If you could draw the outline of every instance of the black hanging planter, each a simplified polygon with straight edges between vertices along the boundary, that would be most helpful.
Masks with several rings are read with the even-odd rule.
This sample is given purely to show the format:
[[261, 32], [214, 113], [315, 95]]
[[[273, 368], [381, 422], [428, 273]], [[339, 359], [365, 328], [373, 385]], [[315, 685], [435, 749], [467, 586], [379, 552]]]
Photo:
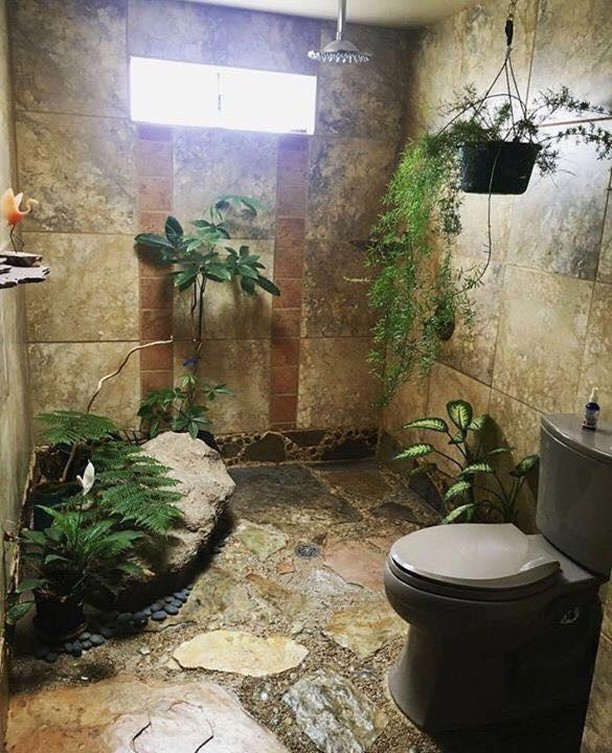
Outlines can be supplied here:
[[83, 598], [81, 594], [75, 594], [61, 597], [46, 594], [35, 590], [34, 595], [36, 606], [36, 614], [34, 618], [34, 624], [37, 630], [47, 638], [56, 641], [69, 639], [80, 632], [85, 625]]
[[521, 194], [526, 191], [537, 156], [542, 147], [538, 144], [524, 142], [502, 141], [463, 144], [459, 149], [461, 190], [468, 193], [495, 194]]

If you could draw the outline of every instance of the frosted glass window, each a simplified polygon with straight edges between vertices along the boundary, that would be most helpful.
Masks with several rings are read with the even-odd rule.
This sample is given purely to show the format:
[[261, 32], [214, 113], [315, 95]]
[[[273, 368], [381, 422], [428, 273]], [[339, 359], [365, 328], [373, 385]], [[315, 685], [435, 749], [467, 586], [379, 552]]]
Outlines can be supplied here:
[[284, 133], [314, 133], [316, 100], [316, 77], [303, 75], [214, 66], [132, 57], [130, 61], [130, 100], [132, 120], [154, 124], [215, 127], [242, 130]]

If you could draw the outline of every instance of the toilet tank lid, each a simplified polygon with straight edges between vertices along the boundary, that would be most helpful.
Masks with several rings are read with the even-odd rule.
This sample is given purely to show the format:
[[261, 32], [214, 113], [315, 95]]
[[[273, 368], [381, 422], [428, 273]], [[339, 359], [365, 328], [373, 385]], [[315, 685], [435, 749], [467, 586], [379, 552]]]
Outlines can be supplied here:
[[612, 464], [612, 424], [600, 423], [595, 431], [582, 429], [582, 420], [579, 416], [572, 414], [555, 414], [544, 416], [541, 421], [542, 428], [549, 434], [566, 446], [583, 455], [604, 463]]

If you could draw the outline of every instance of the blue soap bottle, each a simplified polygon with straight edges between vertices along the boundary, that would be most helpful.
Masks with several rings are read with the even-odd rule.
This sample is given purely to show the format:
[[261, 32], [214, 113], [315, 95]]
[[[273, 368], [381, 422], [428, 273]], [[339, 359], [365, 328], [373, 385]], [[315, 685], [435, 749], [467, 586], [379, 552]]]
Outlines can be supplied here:
[[597, 424], [600, 412], [600, 407], [598, 403], [598, 391], [597, 387], [593, 387], [588, 403], [586, 404], [582, 426], [583, 429], [592, 430], [597, 430]]

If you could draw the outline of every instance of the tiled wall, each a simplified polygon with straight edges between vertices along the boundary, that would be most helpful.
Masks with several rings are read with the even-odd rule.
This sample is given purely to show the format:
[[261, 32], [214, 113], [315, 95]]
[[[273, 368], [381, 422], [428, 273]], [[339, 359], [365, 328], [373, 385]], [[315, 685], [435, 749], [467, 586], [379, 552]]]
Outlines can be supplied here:
[[[404, 388], [384, 418], [386, 429], [401, 439], [400, 425], [419, 415], [441, 415], [448, 399], [462, 396], [496, 418], [518, 457], [538, 449], [538, 423], [542, 413], [581, 411], [593, 385], [599, 385], [603, 419], [612, 422], [612, 203], [609, 198], [610, 164], [596, 160], [592, 150], [570, 144], [562, 146], [560, 169], [551, 179], [534, 176], [526, 193], [519, 197], [493, 197], [494, 242], [492, 264], [476, 296], [477, 312], [473, 333], [459, 329], [446, 346], [428, 381], [423, 384], [413, 381]], [[612, 21], [608, 0], [527, 0], [519, 4], [513, 58], [520, 86], [529, 82], [530, 97], [547, 87], [565, 84], [577, 92], [609, 107], [612, 103]], [[441, 122], [435, 108], [464, 84], [472, 82], [483, 91], [503, 60], [505, 41], [503, 31], [507, 3], [489, 2], [464, 10], [425, 32], [412, 61], [409, 124], [415, 133]], [[464, 230], [455, 250], [457, 264], [465, 268], [483, 262], [486, 237], [486, 196], [466, 195], [462, 214]]]
[[[14, 531], [19, 518], [21, 502], [28, 474], [31, 449], [27, 389], [28, 379], [26, 359], [24, 290], [12, 288], [0, 291], [0, 523], [3, 530]], [[8, 69], [8, 56], [5, 1], [0, 0], [0, 194], [13, 183], [12, 165], [13, 159], [13, 130]], [[3, 609], [6, 580], [11, 573], [14, 550], [11, 545], [4, 542], [0, 559], [0, 631], [4, 625]], [[7, 706], [6, 701], [6, 671], [4, 649], [4, 637], [0, 633], [0, 744], [4, 737], [4, 725]], [[7, 230], [3, 222], [0, 231], [0, 250], [8, 241]]]
[[589, 706], [582, 742], [581, 753], [608, 753], [612, 739], [612, 597], [608, 586], [608, 593], [592, 687]]
[[[212, 380], [227, 382], [237, 393], [215, 405], [215, 431], [260, 431], [270, 427], [369, 426], [378, 420], [371, 402], [376, 392], [365, 358], [368, 351], [370, 321], [363, 282], [363, 247], [394, 161], [403, 128], [407, 33], [360, 27], [349, 31], [356, 43], [376, 53], [375, 63], [365, 68], [324, 68], [309, 61], [305, 53], [331, 39], [333, 23], [164, 0], [69, 0], [58, 5], [38, 0], [10, 0], [19, 158], [19, 182], [42, 201], [26, 241], [34, 249], [43, 251], [53, 271], [47, 286], [28, 291], [30, 359], [35, 410], [84, 407], [100, 376], [113, 370], [130, 346], [175, 332], [176, 345], [137, 355], [122, 375], [103, 391], [95, 408], [132, 424], [142, 390], [176, 379], [189, 346], [187, 300], [171, 293], [152, 266], [137, 262], [131, 239], [138, 230], [161, 230], [164, 216], [170, 210], [182, 220], [194, 219], [214, 196], [229, 191], [257, 197], [267, 208], [255, 223], [235, 228], [236, 234], [252, 245], [282, 287], [282, 299], [273, 302], [266, 294], [251, 301], [228, 289], [211, 291], [202, 374]], [[277, 135], [190, 128], [142, 129], [129, 122], [127, 80], [128, 54], [318, 75], [318, 116], [314, 137], [287, 138]]]

